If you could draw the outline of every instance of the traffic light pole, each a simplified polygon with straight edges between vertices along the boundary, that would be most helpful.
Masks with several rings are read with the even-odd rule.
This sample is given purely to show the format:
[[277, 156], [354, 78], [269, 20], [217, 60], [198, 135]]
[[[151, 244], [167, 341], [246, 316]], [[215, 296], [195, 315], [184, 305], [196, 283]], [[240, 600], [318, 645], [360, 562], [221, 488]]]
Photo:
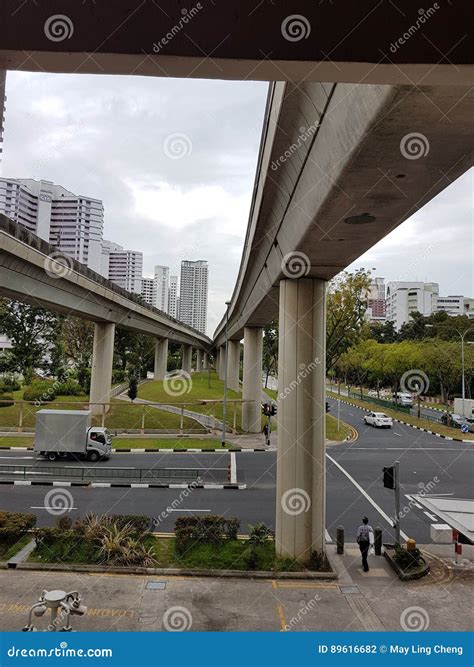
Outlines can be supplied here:
[[395, 469], [395, 522], [396, 540], [396, 544], [401, 545], [400, 538], [400, 471], [399, 473], [400, 466], [400, 462], [397, 460], [394, 465]]

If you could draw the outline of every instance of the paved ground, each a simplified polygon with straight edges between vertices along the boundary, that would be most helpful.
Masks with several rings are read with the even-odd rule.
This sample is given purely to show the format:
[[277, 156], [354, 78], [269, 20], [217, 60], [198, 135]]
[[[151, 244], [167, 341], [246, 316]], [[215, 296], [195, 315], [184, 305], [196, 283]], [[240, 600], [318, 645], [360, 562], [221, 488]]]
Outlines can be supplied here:
[[[28, 610], [43, 589], [79, 590], [89, 611], [84, 617], [74, 619], [74, 628], [78, 630], [137, 630], [148, 631], [165, 630], [172, 619], [182, 628], [200, 631], [222, 631], [389, 630], [400, 630], [414, 622], [422, 630], [469, 630], [474, 611], [472, 593], [474, 570], [456, 571], [448, 569], [449, 560], [432, 559], [433, 573], [420, 581], [401, 583], [382, 557], [370, 557], [371, 571], [367, 574], [361, 573], [357, 546], [348, 544], [344, 557], [335, 557], [333, 547], [328, 547], [341, 577], [337, 582], [251, 580], [241, 579], [115, 575], [39, 572], [12, 570], [0, 570], [0, 630], [19, 630], [26, 622]], [[39, 629], [47, 626], [47, 621], [40, 618], [37, 622]], [[157, 581], [162, 585], [159, 589], [152, 587]]]

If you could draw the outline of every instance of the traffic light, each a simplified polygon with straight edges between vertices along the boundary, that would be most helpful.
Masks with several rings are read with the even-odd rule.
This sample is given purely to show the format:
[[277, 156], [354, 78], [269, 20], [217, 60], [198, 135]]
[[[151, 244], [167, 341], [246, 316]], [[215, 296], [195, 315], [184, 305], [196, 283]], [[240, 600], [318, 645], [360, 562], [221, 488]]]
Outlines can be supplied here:
[[271, 416], [275, 416], [277, 413], [277, 405], [272, 403], [265, 403], [263, 404], [262, 405], [262, 414], [269, 417]]
[[270, 414], [271, 416], [275, 416], [277, 413], [277, 405], [275, 404], [271, 404], [271, 410]]
[[395, 482], [395, 466], [389, 467], [383, 467], [383, 484], [385, 488], [394, 489], [396, 485]]

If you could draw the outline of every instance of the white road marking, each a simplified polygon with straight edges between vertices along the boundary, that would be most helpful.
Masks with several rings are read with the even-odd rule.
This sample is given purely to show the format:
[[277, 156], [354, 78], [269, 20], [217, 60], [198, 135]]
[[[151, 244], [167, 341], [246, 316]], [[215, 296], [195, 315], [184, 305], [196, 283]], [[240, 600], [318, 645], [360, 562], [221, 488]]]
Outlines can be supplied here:
[[437, 521], [438, 519], [438, 517], [430, 512], [424, 511], [424, 514], [429, 517], [432, 521]]
[[236, 484], [237, 482], [237, 471], [236, 460], [236, 456], [234, 452], [231, 452], [230, 457], [230, 462], [231, 460], [230, 467], [231, 465], [230, 472], [230, 483]]
[[394, 431], [393, 430], [393, 434], [398, 437], [402, 437], [402, 435]]
[[[31, 506], [30, 509], [43, 509], [48, 511], [52, 510], [57, 511], [58, 508], [54, 506]], [[77, 510], [79, 508], [75, 507], [67, 507], [65, 511]]]
[[405, 494], [405, 497], [417, 507], [417, 508], [422, 509], [423, 509], [422, 505], [421, 505], [414, 500], [412, 495], [408, 494]]
[[166, 511], [171, 512], [205, 512], [203, 513], [211, 512], [211, 510], [209, 509], [171, 509], [171, 508]]
[[325, 539], [326, 543], [331, 543], [332, 541], [332, 539], [327, 529], [325, 529]]
[[33, 456], [0, 456], [0, 459], [15, 460], [27, 460], [35, 459], [35, 457]]
[[[392, 528], [393, 526], [393, 521], [383, 510], [368, 494], [356, 481], [339, 463], [328, 454], [326, 452], [326, 457], [335, 465], [341, 470], [341, 471], [364, 496], [368, 501], [379, 513]], [[400, 534], [404, 540], [408, 540], [409, 538], [407, 534], [400, 530]]]

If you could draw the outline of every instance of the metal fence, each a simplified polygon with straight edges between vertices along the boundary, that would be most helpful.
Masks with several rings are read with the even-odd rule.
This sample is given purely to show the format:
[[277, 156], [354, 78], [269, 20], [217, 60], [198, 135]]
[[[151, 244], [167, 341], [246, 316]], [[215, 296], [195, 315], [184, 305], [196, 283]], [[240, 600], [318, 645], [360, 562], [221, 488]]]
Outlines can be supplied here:
[[127, 468], [72, 466], [32, 466], [0, 465], [0, 475], [3, 479], [9, 476], [18, 479], [26, 480], [36, 476], [42, 479], [50, 477], [79, 481], [109, 480], [132, 480], [137, 482], [153, 480], [197, 480], [200, 472], [196, 469], [180, 468], [161, 468], [145, 469]]
[[360, 392], [355, 392], [349, 391], [349, 397], [359, 400], [372, 403], [377, 405], [383, 407], [398, 411], [406, 414], [410, 414], [411, 408], [407, 406], [403, 406], [399, 405], [392, 401], [381, 399], [363, 394], [361, 396]]

